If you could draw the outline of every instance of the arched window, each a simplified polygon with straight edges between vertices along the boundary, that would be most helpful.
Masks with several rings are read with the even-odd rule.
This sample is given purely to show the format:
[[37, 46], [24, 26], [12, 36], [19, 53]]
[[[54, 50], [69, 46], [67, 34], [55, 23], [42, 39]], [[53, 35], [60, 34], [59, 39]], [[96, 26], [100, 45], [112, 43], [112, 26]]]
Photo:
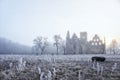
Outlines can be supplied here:
[[98, 42], [99, 40], [100, 39], [95, 40]]
[[100, 45], [103, 43], [99, 42], [99, 46]]
[[92, 44], [93, 45], [94, 45], [93, 41]]
[[94, 44], [97, 45], [97, 43]]

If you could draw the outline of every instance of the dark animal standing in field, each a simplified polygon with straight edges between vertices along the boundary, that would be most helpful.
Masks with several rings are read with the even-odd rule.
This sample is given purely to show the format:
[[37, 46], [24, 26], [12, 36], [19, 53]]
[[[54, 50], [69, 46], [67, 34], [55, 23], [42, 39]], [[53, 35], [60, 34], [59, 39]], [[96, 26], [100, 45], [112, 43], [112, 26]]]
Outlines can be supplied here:
[[92, 60], [93, 61], [104, 62], [106, 58], [104, 57], [95, 56], [91, 58]]

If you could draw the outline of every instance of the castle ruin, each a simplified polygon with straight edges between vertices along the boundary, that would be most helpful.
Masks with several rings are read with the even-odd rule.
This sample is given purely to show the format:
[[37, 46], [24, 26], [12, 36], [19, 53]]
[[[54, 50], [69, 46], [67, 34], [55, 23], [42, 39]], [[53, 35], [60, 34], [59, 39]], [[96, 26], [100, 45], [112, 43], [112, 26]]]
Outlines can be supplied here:
[[79, 39], [75, 33], [74, 33], [72, 37], [70, 39], [70, 34], [68, 30], [66, 37], [66, 54], [105, 54], [105, 41], [103, 44], [103, 42], [99, 37], [98, 35], [93, 35], [95, 36], [91, 39], [93, 40], [88, 41], [87, 38], [87, 32], [80, 32], [80, 37]]

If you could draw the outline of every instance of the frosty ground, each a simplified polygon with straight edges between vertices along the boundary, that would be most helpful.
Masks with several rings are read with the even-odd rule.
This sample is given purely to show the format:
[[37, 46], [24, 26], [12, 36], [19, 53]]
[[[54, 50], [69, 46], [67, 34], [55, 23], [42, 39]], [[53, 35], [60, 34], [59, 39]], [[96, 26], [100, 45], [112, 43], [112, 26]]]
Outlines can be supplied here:
[[35, 60], [37, 59], [41, 59], [45, 60], [50, 61], [54, 58], [56, 60], [69, 60], [82, 61], [87, 61], [91, 60], [91, 57], [94, 56], [101, 56], [106, 57], [106, 60], [110, 61], [114, 61], [112, 60], [117, 61], [118, 59], [118, 62], [120, 58], [120, 54], [84, 54], [80, 55], [36, 55], [38, 56], [34, 55], [0, 55], [0, 59], [11, 59], [9, 58], [14, 59], [18, 59], [22, 57], [23, 58]]
[[[0, 55], [0, 80], [120, 80], [120, 55], [114, 55], [102, 54], [96, 55], [92, 54], [90, 55], [37, 55], [39, 56], [33, 55]], [[91, 59], [92, 56], [102, 56], [106, 58], [106, 61], [104, 62], [92, 62]]]

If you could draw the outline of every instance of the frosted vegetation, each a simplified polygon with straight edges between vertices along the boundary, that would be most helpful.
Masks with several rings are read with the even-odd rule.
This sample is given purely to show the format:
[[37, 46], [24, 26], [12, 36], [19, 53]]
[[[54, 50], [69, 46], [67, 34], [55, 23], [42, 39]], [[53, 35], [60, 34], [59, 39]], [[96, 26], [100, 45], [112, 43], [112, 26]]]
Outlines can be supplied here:
[[116, 55], [100, 55], [98, 56], [102, 56], [106, 57], [106, 61], [104, 62], [97, 62], [95, 61], [93, 62], [92, 63], [91, 58], [93, 55], [70, 55], [66, 56], [58, 55], [60, 56], [55, 55], [51, 56], [53, 55], [34, 56], [28, 56], [12, 55], [14, 56], [8, 55], [1, 55], [0, 58], [0, 80], [120, 80], [120, 61], [119, 63], [120, 58], [119, 58], [120, 56]]

